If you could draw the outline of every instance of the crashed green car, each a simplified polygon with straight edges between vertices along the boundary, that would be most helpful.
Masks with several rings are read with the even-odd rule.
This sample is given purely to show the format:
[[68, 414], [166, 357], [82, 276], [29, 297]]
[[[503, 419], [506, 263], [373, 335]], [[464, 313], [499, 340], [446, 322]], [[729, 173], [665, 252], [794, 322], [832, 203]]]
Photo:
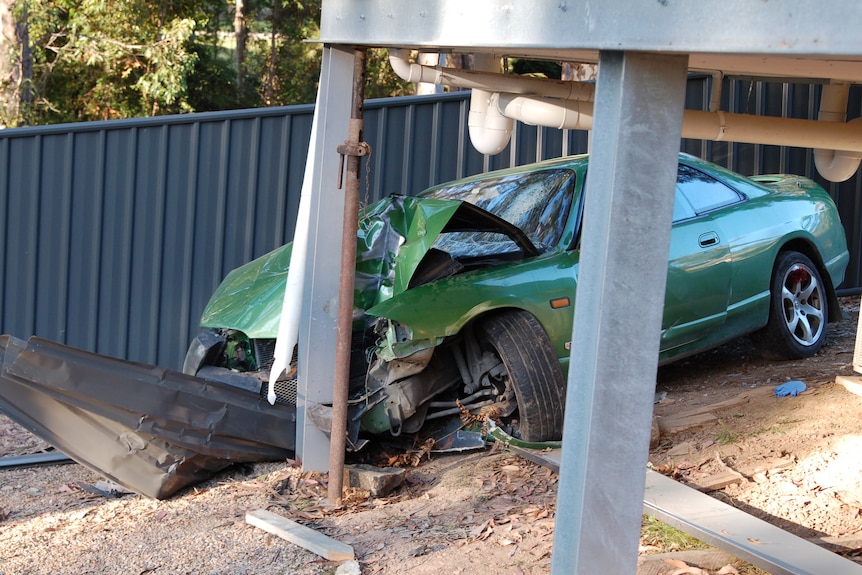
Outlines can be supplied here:
[[[575, 156], [472, 177], [430, 188], [414, 197], [390, 196], [363, 210], [358, 231], [351, 389], [351, 446], [361, 434], [414, 434], [429, 423], [467, 411], [495, 418], [512, 436], [531, 442], [560, 439], [579, 262], [579, 245], [588, 157]], [[843, 229], [833, 200], [811, 179], [784, 175], [745, 177], [692, 156], [680, 155], [659, 361], [665, 364], [748, 334], [764, 354], [778, 358], [801, 358], [815, 354], [823, 345], [828, 323], [841, 317], [834, 290], [842, 281], [849, 258]], [[230, 273], [215, 293], [200, 319], [202, 331], [188, 350], [184, 372], [264, 394], [278, 328], [291, 245], [286, 245]], [[295, 372], [276, 384], [279, 402], [295, 402]]]

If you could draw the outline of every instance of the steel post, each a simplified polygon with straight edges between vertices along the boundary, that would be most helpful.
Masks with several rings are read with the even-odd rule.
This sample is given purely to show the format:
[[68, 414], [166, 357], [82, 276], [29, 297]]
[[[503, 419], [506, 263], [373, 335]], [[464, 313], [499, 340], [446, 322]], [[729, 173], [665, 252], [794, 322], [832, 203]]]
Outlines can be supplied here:
[[687, 67], [687, 56], [623, 52], [602, 52], [600, 56], [595, 124], [586, 193], [580, 267], [567, 395], [552, 568], [552, 574], [635, 573], [658, 355]]
[[368, 146], [363, 140], [363, 110], [366, 60], [367, 50], [361, 49], [355, 51], [351, 114], [347, 141], [337, 149], [346, 161], [346, 175], [344, 183], [345, 203], [342, 227], [341, 272], [339, 293], [336, 352], [336, 370], [333, 388], [333, 399], [329, 462], [328, 501], [330, 505], [340, 505], [343, 487], [343, 472], [345, 456], [347, 427], [347, 408], [349, 388], [351, 343], [353, 312], [357, 225], [359, 213], [360, 169], [361, 157], [367, 155]]

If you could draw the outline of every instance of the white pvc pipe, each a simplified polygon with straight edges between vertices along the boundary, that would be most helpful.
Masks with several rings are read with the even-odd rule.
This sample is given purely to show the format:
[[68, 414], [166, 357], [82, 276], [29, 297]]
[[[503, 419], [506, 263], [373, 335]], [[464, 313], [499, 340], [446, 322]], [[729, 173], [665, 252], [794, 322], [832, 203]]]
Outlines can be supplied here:
[[[814, 159], [816, 168], [820, 174], [828, 180], [835, 182], [845, 181], [854, 175], [862, 162], [862, 153], [819, 148], [814, 150]], [[846, 119], [846, 113], [849, 96], [850, 85], [845, 83], [837, 84], [824, 84], [822, 88], [820, 107], [818, 121], [844, 123]]]
[[483, 154], [492, 155], [500, 153], [508, 144], [514, 125], [514, 119], [502, 115], [496, 106], [491, 100], [492, 94], [483, 90], [473, 89], [471, 96], [470, 107], [468, 115], [468, 130], [471, 142], [476, 150]]
[[574, 100], [554, 100], [531, 96], [517, 96], [509, 94], [496, 94], [491, 97], [491, 102], [496, 104], [500, 112], [504, 115], [531, 125], [547, 126], [562, 129], [592, 130], [594, 103]]
[[[718, 141], [755, 143], [820, 148], [833, 146], [847, 148], [847, 152], [837, 152], [851, 156], [862, 154], [862, 130], [857, 122], [845, 123], [827, 123], [819, 121], [689, 110], [685, 110], [682, 137]], [[565, 129], [591, 130], [594, 104], [590, 102], [567, 101], [528, 96], [517, 96], [509, 94], [494, 94], [489, 101], [496, 102], [501, 113], [525, 123]]]
[[[533, 94], [566, 99], [575, 99], [583, 101], [593, 101], [595, 96], [595, 84], [590, 82], [578, 82], [502, 74], [497, 70], [492, 71], [479, 68], [472, 70], [439, 67], [431, 67], [409, 62], [409, 50], [401, 49], [392, 49], [389, 59], [394, 72], [405, 81], [416, 83], [426, 83], [443, 84], [468, 89], [478, 89], [490, 92], [505, 92], [515, 94]], [[483, 54], [475, 54], [474, 59], [481, 60]]]
[[[491, 99], [492, 94], [486, 90], [473, 88], [472, 92], [468, 117], [468, 132], [473, 145], [481, 154], [494, 155], [502, 151], [508, 143], [514, 126], [514, 119], [504, 116]], [[475, 55], [474, 60], [475, 68], [499, 75], [500, 61], [492, 55]]]

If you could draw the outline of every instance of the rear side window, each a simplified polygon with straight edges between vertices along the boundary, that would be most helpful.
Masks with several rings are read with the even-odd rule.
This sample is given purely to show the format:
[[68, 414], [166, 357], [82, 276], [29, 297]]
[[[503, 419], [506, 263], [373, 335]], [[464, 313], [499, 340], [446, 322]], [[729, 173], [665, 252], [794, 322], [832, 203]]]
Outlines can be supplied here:
[[686, 165], [679, 164], [677, 188], [693, 210], [699, 215], [715, 209], [736, 203], [744, 199], [736, 191], [712, 177], [696, 169]]

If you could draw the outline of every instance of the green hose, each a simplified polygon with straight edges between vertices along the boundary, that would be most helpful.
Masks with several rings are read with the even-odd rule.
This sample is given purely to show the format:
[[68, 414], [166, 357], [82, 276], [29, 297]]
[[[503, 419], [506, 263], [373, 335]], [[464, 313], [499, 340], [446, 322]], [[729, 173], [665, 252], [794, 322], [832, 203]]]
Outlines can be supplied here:
[[517, 439], [506, 433], [500, 428], [496, 426], [493, 421], [488, 420], [488, 431], [485, 436], [486, 442], [492, 442], [499, 441], [504, 447], [513, 446], [528, 449], [542, 450], [543, 449], [556, 449], [562, 447], [562, 441], [530, 442]]

